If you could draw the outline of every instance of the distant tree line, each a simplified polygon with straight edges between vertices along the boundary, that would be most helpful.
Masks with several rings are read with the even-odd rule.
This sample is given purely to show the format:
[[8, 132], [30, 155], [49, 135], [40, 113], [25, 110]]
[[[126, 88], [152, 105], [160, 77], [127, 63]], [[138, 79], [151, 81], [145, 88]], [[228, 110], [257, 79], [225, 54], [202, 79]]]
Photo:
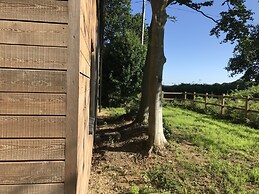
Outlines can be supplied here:
[[251, 82], [247, 82], [240, 80], [237, 81], [229, 83], [225, 83], [219, 84], [218, 83], [212, 84], [189, 84], [183, 83], [178, 85], [166, 86], [164, 84], [163, 89], [163, 91], [168, 92], [189, 92], [206, 93], [219, 95], [224, 94], [228, 94], [236, 90], [244, 90], [254, 84]]

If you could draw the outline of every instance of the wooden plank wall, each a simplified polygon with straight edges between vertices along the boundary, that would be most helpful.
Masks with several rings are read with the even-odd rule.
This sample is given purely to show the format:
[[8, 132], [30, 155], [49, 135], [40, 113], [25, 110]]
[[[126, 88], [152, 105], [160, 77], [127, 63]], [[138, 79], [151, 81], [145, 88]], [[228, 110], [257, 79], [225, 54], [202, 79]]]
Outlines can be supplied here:
[[93, 135], [89, 131], [89, 121], [90, 95], [90, 73], [91, 65], [96, 65], [96, 57], [95, 55], [97, 43], [97, 5], [96, 0], [81, 0], [80, 15], [80, 41], [79, 80], [79, 103], [78, 126], [78, 154], [77, 158], [78, 168], [78, 175], [77, 194], [83, 194], [87, 192], [88, 182], [90, 174], [91, 160], [92, 155]]
[[0, 194], [64, 194], [65, 166], [66, 127], [67, 79], [68, 11], [68, 1], [62, 0], [0, 0]]

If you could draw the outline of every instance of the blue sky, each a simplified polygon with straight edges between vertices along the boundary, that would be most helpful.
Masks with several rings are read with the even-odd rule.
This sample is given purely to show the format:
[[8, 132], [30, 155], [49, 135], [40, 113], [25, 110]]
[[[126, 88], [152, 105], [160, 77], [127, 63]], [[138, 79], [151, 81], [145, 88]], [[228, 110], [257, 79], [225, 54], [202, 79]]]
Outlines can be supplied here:
[[[199, 83], [201, 84], [206, 83], [211, 84], [216, 83], [231, 82], [236, 80], [241, 76], [230, 77], [228, 72], [224, 69], [226, 66], [228, 61], [232, 54], [234, 46], [229, 43], [224, 44], [220, 44], [221, 39], [209, 35], [210, 30], [214, 27], [214, 23], [200, 14], [195, 12], [184, 6], [173, 6], [168, 9], [168, 14], [172, 16], [176, 16], [177, 20], [176, 22], [167, 21], [165, 35], [165, 53], [167, 61], [164, 67], [163, 78], [163, 84], [168, 85], [184, 83]], [[259, 23], [259, 3], [255, 0], [248, 0], [246, 5], [256, 13], [254, 23]], [[203, 11], [217, 19], [220, 8], [220, 6], [216, 6], [204, 10]], [[141, 12], [142, 0], [132, 0], [132, 5], [133, 13]], [[150, 4], [147, 2], [147, 9], [146, 22], [150, 23], [151, 13]], [[219, 3], [222, 1], [216, 1]]]

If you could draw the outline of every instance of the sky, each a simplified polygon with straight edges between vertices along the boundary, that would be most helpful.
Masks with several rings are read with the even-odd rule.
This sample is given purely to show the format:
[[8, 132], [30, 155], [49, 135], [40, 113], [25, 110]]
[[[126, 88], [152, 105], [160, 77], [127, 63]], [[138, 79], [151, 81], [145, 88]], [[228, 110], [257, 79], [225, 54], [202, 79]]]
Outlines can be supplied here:
[[[227, 83], [235, 81], [241, 77], [241, 75], [230, 77], [230, 73], [224, 69], [227, 65], [228, 61], [233, 55], [234, 44], [226, 43], [220, 44], [222, 38], [217, 38], [214, 36], [210, 36], [210, 30], [216, 25], [211, 21], [200, 14], [184, 6], [177, 6], [175, 5], [168, 8], [167, 11], [168, 15], [176, 17], [176, 22], [169, 21], [168, 19], [165, 30], [165, 55], [167, 59], [163, 72], [163, 85], [169, 85], [185, 83], [210, 84], [217, 83]], [[259, 4], [257, 0], [247, 0], [247, 6], [255, 12], [253, 24], [259, 24]], [[207, 14], [218, 20], [221, 7], [216, 4], [215, 6], [202, 10]], [[142, 11], [142, 0], [132, 0], [132, 7], [133, 13], [138, 13]], [[150, 3], [147, 3], [146, 19], [146, 23], [150, 24], [151, 16], [151, 12]], [[223, 1], [218, 0], [214, 2], [219, 3]]]

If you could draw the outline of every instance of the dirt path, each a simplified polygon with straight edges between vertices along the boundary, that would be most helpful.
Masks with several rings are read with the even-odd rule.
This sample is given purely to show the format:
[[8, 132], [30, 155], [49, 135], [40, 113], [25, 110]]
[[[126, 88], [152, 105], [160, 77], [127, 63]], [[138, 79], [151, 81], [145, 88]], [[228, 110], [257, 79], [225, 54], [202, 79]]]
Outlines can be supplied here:
[[187, 158], [197, 162], [198, 163], [206, 163], [193, 148], [188, 142], [183, 142], [180, 147], [169, 146], [165, 151], [166, 152], [158, 155], [154, 154], [148, 157], [146, 154], [146, 139], [147, 141], [146, 129], [132, 126], [130, 120], [124, 120], [120, 118], [117, 120], [107, 120], [107, 115], [106, 115], [99, 118], [99, 126], [97, 132], [97, 139], [95, 146], [93, 157], [93, 162], [90, 180], [89, 194], [130, 194], [130, 188], [134, 185], [141, 187], [145, 186], [145, 181], [143, 177], [144, 172], [154, 168], [154, 166], [168, 162], [177, 165], [179, 158], [175, 157], [179, 151], [185, 154]]
[[140, 172], [145, 168], [143, 165], [144, 160], [141, 151], [144, 150], [146, 138], [145, 129], [141, 128], [135, 128], [130, 125], [131, 121], [125, 121], [120, 119], [113, 121], [106, 120], [107, 117], [105, 115], [99, 118], [99, 126], [97, 132], [97, 140], [95, 146], [93, 157], [93, 162], [89, 190], [89, 194], [106, 194], [129, 193], [130, 186], [134, 184], [138, 184], [143, 181]]

